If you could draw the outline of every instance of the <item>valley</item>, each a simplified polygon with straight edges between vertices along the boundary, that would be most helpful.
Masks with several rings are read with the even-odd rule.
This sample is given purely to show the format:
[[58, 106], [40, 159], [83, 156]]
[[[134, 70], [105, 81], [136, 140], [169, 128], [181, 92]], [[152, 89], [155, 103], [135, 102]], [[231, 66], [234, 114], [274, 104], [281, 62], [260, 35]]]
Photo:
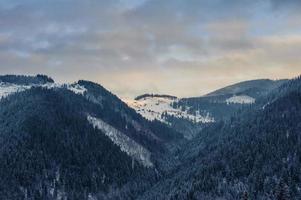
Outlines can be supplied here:
[[2, 199], [32, 199], [36, 198], [47, 199], [163, 199], [238, 199], [247, 194], [254, 199], [276, 198], [276, 192], [286, 192], [292, 196], [298, 196], [299, 178], [300, 135], [298, 131], [300, 127], [301, 93], [301, 84], [300, 77], [290, 80], [256, 80], [239, 83], [200, 97], [180, 98], [168, 95], [144, 94], [133, 100], [122, 100], [100, 85], [92, 82], [83, 80], [70, 84], [58, 84], [45, 75], [31, 76], [11, 76], [0, 76], [0, 113], [1, 149], [0, 154], [1, 170], [0, 195]]

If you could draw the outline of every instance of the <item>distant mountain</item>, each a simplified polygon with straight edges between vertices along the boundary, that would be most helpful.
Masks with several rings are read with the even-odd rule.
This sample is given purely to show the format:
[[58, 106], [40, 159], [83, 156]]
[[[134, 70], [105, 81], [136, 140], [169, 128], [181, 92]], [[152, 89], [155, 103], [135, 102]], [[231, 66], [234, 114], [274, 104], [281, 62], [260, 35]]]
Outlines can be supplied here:
[[[195, 139], [183, 144], [182, 151], [177, 151], [174, 156], [178, 158], [181, 163], [175, 166], [174, 169], [139, 199], [162, 199], [166, 200], [173, 199], [203, 199], [207, 200], [220, 199], [230, 200], [235, 199], [290, 199], [295, 200], [300, 199], [301, 171], [301, 140], [300, 136], [301, 120], [301, 77], [288, 81], [265, 96], [259, 98], [258, 103], [238, 113], [227, 122], [220, 122], [216, 123], [212, 126], [205, 128]], [[271, 100], [263, 107], [267, 100]]]
[[219, 96], [226, 96], [230, 95], [234, 96], [245, 95], [253, 97], [251, 98], [256, 98], [268, 93], [272, 90], [278, 87], [282, 84], [288, 81], [289, 80], [275, 80], [277, 81], [266, 79], [259, 79], [257, 80], [253, 80], [241, 82], [233, 85], [228, 86], [224, 88], [217, 90], [206, 95], [204, 95], [208, 97]]
[[211, 123], [222, 120], [227, 120], [239, 110], [249, 107], [251, 104], [255, 104], [257, 99], [268, 94], [271, 91], [277, 88], [288, 80], [280, 80], [276, 81], [265, 79], [261, 79], [259, 80], [255, 80], [238, 83], [218, 90], [201, 97], [184, 98], [180, 99], [176, 97], [168, 95], [146, 94], [139, 96], [133, 100], [124, 100], [128, 105], [133, 108], [146, 119], [151, 120], [158, 120], [170, 125], [174, 129], [182, 133], [187, 139], [191, 139], [205, 126]]
[[161, 98], [175, 100], [178, 98], [175, 96], [168, 95], [152, 94], [144, 94], [142, 95], [141, 95], [135, 98], [136, 101], [138, 101], [142, 99], [151, 98]]
[[[85, 199], [98, 198], [102, 199], [111, 198], [117, 198], [122, 193], [123, 198], [142, 189], [153, 182], [160, 174], [161, 155], [167, 153], [166, 145], [182, 139], [181, 135], [158, 121], [151, 122], [144, 119], [115, 96], [100, 85], [87, 81], [82, 81], [72, 84], [57, 84], [52, 81], [45, 81], [37, 82], [35, 77], [9, 76], [9, 81], [5, 78], [0, 77], [0, 94], [2, 94], [0, 102], [0, 141], [1, 145], [0, 152], [0, 199]], [[142, 180], [147, 177], [145, 181], [137, 187], [129, 189], [128, 185], [137, 184], [137, 180]]]
[[232, 85], [200, 97], [186, 98], [181, 99], [181, 100], [172, 106], [176, 107], [180, 107], [185, 106], [189, 107], [190, 112], [209, 113], [215, 121], [228, 120], [232, 116], [238, 111], [249, 107], [253, 104], [256, 104], [257, 100], [264, 96], [268, 95], [272, 91], [278, 88], [282, 85], [288, 81], [286, 80], [280, 80], [276, 81], [264, 79], [262, 80], [256, 80], [243, 82]]

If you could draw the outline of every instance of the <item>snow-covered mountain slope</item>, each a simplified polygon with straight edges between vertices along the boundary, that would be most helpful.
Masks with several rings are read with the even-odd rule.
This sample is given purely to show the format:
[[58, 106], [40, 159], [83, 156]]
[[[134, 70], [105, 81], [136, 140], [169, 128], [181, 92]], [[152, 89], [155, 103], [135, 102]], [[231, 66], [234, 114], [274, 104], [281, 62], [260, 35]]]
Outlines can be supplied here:
[[75, 94], [79, 94], [84, 95], [84, 94], [87, 90], [84, 86], [77, 84], [79, 83], [75, 83], [73, 84], [68, 84], [66, 85], [67, 89], [75, 93]]
[[129, 106], [133, 108], [146, 119], [151, 120], [159, 120], [166, 123], [165, 116], [166, 114], [177, 118], [184, 118], [197, 123], [208, 123], [213, 122], [221, 117], [215, 114], [220, 112], [225, 111], [236, 105], [240, 108], [240, 104], [254, 104], [257, 98], [280, 86], [288, 80], [280, 80], [276, 81], [265, 79], [247, 81], [235, 84], [215, 91], [204, 96], [179, 99], [175, 97], [167, 95], [151, 95], [147, 94], [139, 96], [134, 100], [124, 100]]
[[245, 95], [241, 95], [237, 96], [234, 96], [227, 99], [226, 98], [226, 103], [229, 104], [251, 104], [255, 103], [256, 99], [255, 101], [255, 98]]
[[170, 96], [164, 95], [157, 96], [151, 95], [148, 96], [144, 95], [144, 97], [136, 99], [137, 100], [123, 100], [126, 104], [134, 109], [145, 118], [151, 121], [156, 120], [158, 120], [162, 122], [166, 122], [165, 119], [166, 115], [172, 116], [178, 118], [183, 118], [190, 121], [197, 123], [207, 123], [214, 122], [213, 118], [209, 116], [209, 112], [207, 115], [202, 115], [198, 112], [194, 113], [196, 114], [191, 114], [188, 112], [188, 108], [184, 107], [178, 108], [173, 108], [171, 105], [179, 100], [176, 98], [171, 98]]
[[123, 133], [113, 127], [102, 120], [88, 115], [87, 118], [90, 123], [96, 128], [100, 129], [103, 133], [111, 139], [113, 143], [114, 143], [120, 147], [121, 151], [125, 152], [134, 159], [142, 164], [146, 167], [153, 167], [153, 163], [152, 163], [150, 158], [151, 154], [147, 149], [140, 145], [130, 138]]
[[66, 88], [71, 91], [75, 93], [75, 94], [79, 94], [83, 95], [86, 91], [86, 89], [82, 86], [76, 83], [72, 84], [61, 84], [55, 83], [37, 84], [30, 84], [26, 85], [10, 83], [2, 82], [0, 82], [0, 99], [4, 98], [10, 95], [18, 92], [22, 92], [26, 90], [30, 89], [33, 87], [40, 87], [49, 89], [62, 88]]
[[21, 92], [31, 88], [31, 86], [19, 85], [8, 83], [6, 83], [0, 82], [0, 99], [4, 98], [11, 94], [18, 92]]

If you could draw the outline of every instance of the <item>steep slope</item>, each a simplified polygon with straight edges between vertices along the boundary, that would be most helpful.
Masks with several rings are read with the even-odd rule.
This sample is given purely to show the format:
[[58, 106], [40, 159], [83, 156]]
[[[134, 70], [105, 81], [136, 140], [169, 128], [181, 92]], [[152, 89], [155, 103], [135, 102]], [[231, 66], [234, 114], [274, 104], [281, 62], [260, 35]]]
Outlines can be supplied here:
[[259, 99], [261, 103], [269, 99], [274, 99], [264, 108], [254, 105], [254, 107], [237, 114], [227, 123], [221, 122], [203, 130], [198, 137], [184, 145], [185, 149], [177, 155], [184, 163], [173, 170], [164, 180], [160, 182], [139, 199], [234, 199], [300, 199], [301, 195], [300, 189], [301, 181], [301, 137], [300, 133], [301, 125], [301, 77], [286, 83], [263, 99]]
[[123, 133], [108, 124], [100, 119], [88, 115], [88, 120], [94, 127], [95, 128], [99, 129], [112, 140], [115, 144], [119, 146], [122, 151], [127, 153], [130, 156], [136, 160], [141, 162], [145, 167], [152, 167], [154, 166], [150, 158], [151, 154], [148, 150], [128, 137]]
[[[135, 112], [132, 108], [129, 107], [116, 96], [111, 93], [101, 86], [97, 84], [87, 81], [79, 81], [78, 85], [86, 89], [86, 91], [83, 95], [86, 99], [96, 104], [101, 108], [98, 114], [102, 120], [113, 126], [119, 130], [123, 132], [129, 137], [133, 139], [137, 142], [150, 149], [154, 151], [160, 151], [162, 144], [170, 142], [174, 140], [182, 139], [182, 136], [178, 133], [174, 131], [164, 124], [157, 121], [148, 121]], [[112, 115], [113, 112], [117, 115]], [[119, 118], [113, 118], [117, 116]]]
[[[167, 126], [155, 121], [151, 122], [147, 121], [137, 114], [117, 97], [98, 84], [91, 82], [82, 80], [71, 84], [60, 84], [56, 83], [50, 78], [44, 75], [30, 76], [24, 76], [6, 75], [4, 76], [0, 76], [0, 99], [15, 93], [20, 92], [34, 88], [39, 87], [58, 90], [61, 89], [66, 89], [71, 91], [76, 94], [81, 95], [91, 102], [98, 105], [99, 107], [98, 113], [103, 120], [122, 130], [131, 137], [132, 137], [147, 145], [156, 149], [156, 144], [160, 144], [168, 142], [175, 139], [181, 139], [181, 135], [176, 132], [171, 130]], [[116, 114], [121, 119], [113, 119], [112, 113]], [[130, 124], [130, 127], [126, 126]]]
[[145, 169], [137, 162], [133, 168], [132, 159], [124, 153], [105, 136], [102, 131], [93, 128], [88, 122], [85, 115], [86, 107], [89, 103], [82, 100], [82, 98], [66, 90], [57, 91], [39, 88], [35, 88], [21, 93], [16, 94], [5, 99], [0, 102], [0, 130], [1, 128], [0, 173], [1, 180], [0, 187], [0, 193], [1, 199], [58, 199], [62, 198], [81, 199], [86, 199], [88, 194], [94, 194], [98, 192], [106, 191], [110, 185], [115, 184], [119, 185], [127, 182], [131, 176], [135, 176]]
[[151, 122], [144, 119], [115, 96], [98, 84], [86, 81], [82, 81], [72, 84], [57, 84], [53, 82], [41, 83], [21, 82], [16, 75], [10, 82], [2, 82], [2, 90], [9, 88], [13, 85], [16, 90], [10, 90], [0, 101], [0, 169], [0, 199], [89, 199], [93, 198], [104, 199], [131, 199], [140, 192], [149, 187], [160, 175], [161, 163], [164, 163], [164, 154], [168, 152], [167, 146], [182, 139], [181, 135], [158, 121]]

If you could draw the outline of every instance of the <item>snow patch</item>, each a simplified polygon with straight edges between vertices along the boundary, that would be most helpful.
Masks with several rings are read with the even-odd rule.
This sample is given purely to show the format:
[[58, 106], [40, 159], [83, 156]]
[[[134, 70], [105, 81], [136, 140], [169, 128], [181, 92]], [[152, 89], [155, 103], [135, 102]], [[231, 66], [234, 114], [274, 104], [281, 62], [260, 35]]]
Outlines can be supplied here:
[[107, 136], [111, 139], [111, 141], [120, 147], [121, 151], [125, 152], [126, 153], [134, 159], [142, 164], [146, 167], [153, 167], [153, 163], [151, 161], [150, 156], [151, 158], [151, 153], [146, 149], [127, 136], [123, 133], [113, 127], [102, 120], [88, 115], [87, 118], [90, 123], [95, 127], [93, 128], [97, 128], [100, 130]]
[[11, 94], [18, 92], [21, 92], [31, 88], [31, 86], [15, 85], [17, 84], [3, 83], [1, 81], [0, 86], [0, 99], [4, 98], [10, 95]]
[[178, 99], [174, 99], [161, 97], [147, 97], [137, 100], [122, 100], [130, 107], [131, 107], [136, 110], [136, 112], [140, 114], [145, 118], [151, 121], [155, 120], [155, 119], [160, 121], [162, 122], [166, 122], [163, 115], [165, 113], [170, 116], [173, 116], [177, 118], [183, 118], [198, 123], [207, 123], [214, 122], [214, 119], [209, 116], [209, 112], [206, 116], [202, 115], [198, 112], [194, 115], [188, 113], [187, 109], [175, 108], [172, 107], [172, 103], [178, 101]]
[[75, 94], [79, 94], [84, 95], [84, 94], [87, 90], [85, 87], [78, 84], [69, 84], [68, 86], [67, 84], [67, 89], [75, 93]]
[[227, 104], [251, 104], [255, 103], [255, 99], [249, 96], [245, 95], [241, 95], [239, 96], [234, 96], [230, 98], [229, 97], [226, 101]]

